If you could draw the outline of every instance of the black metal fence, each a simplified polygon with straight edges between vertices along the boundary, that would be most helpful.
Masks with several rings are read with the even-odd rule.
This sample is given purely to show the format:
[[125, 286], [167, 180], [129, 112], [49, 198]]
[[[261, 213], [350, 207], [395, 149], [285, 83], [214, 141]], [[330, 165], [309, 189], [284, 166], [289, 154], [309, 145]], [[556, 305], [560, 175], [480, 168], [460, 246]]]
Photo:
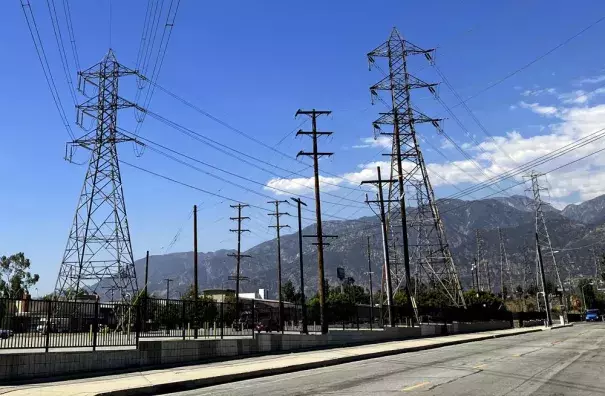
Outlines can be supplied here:
[[[139, 339], [170, 338], [187, 339], [202, 338], [253, 337], [255, 332], [280, 332], [278, 302], [262, 300], [240, 300], [238, 316], [235, 303], [213, 301], [203, 298], [198, 301], [143, 298], [136, 304], [130, 304], [94, 301], [56, 301], [1, 298], [0, 303], [0, 349], [39, 349], [47, 351], [54, 348], [81, 348], [128, 347], [137, 346]], [[388, 307], [345, 304], [333, 305], [327, 304], [325, 315], [329, 329], [381, 329], [388, 324]], [[466, 309], [447, 307], [418, 307], [421, 323], [475, 322], [497, 320], [513, 321], [513, 313], [470, 306]], [[301, 306], [289, 303], [284, 303], [284, 332], [299, 332], [302, 327], [302, 313]], [[402, 326], [413, 324], [415, 316], [407, 307], [398, 306], [393, 309], [395, 325]], [[318, 306], [307, 306], [308, 331], [320, 332], [320, 315]], [[543, 313], [521, 313], [522, 321], [542, 317]]]

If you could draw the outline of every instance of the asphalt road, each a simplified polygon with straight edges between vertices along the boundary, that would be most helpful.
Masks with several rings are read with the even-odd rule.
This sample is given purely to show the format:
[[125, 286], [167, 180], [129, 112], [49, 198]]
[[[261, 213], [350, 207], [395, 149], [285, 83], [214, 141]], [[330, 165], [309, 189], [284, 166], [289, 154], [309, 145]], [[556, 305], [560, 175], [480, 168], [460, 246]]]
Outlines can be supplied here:
[[408, 353], [324, 368], [233, 383], [173, 394], [183, 396], [200, 396], [204, 395], [229, 396], [259, 395], [268, 396], [339, 395], [393, 395], [397, 394], [460, 396], [515, 395], [557, 396], [564, 395], [605, 395], [605, 324], [577, 324], [573, 327], [470, 343], [413, 353]]

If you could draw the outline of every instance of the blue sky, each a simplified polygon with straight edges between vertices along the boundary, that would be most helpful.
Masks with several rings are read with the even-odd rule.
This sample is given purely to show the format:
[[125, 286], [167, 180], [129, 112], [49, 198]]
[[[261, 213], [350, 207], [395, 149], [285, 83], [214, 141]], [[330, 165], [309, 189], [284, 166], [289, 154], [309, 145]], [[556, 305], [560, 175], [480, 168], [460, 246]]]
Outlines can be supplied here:
[[[302, 4], [279, 1], [246, 2], [240, 1], [204, 2], [182, 0], [159, 80], [160, 85], [258, 140], [273, 146], [301, 123], [292, 116], [298, 108], [330, 109], [333, 116], [319, 120], [320, 129], [334, 131], [334, 136], [321, 142], [321, 147], [336, 154], [320, 164], [335, 185], [326, 185], [324, 199], [353, 205], [345, 207], [324, 203], [323, 214], [347, 218], [369, 214], [356, 181], [370, 174], [382, 148], [363, 141], [373, 136], [371, 123], [383, 109], [380, 105], [371, 106], [368, 87], [381, 78], [379, 71], [368, 72], [366, 53], [385, 41], [394, 25], [410, 41], [423, 48], [438, 47], [436, 58], [438, 67], [463, 99], [474, 94], [551, 49], [605, 14], [605, 4], [597, 2], [534, 1], [530, 2], [442, 1], [306, 2]], [[605, 123], [600, 87], [605, 85], [605, 52], [601, 51], [604, 21], [509, 79], [467, 102], [469, 107], [501, 147], [495, 147], [461, 105], [453, 111], [474, 138], [470, 138], [427, 92], [415, 92], [414, 103], [426, 114], [445, 117], [444, 130], [487, 170], [483, 174], [432, 130], [420, 130], [423, 139], [441, 150], [447, 159], [421, 142], [430, 170], [453, 184], [432, 178], [438, 197], [445, 197], [480, 180], [496, 175], [561, 144], [593, 132]], [[55, 109], [18, 0], [0, 2], [0, 11], [5, 17], [0, 29], [2, 53], [11, 58], [0, 63], [0, 148], [0, 179], [4, 188], [0, 200], [0, 255], [24, 251], [41, 277], [39, 292], [52, 291], [86, 168], [62, 160], [68, 136]], [[235, 235], [229, 233], [230, 203], [123, 166], [122, 175], [135, 256], [191, 249], [192, 239], [190, 215], [192, 204], [200, 205], [200, 249], [204, 251], [235, 247]], [[285, 180], [272, 180], [275, 176], [235, 160], [149, 117], [141, 129], [141, 136], [247, 178], [312, 196], [311, 189], [299, 189], [313, 173], [308, 159], [297, 162], [241, 136], [157, 90], [148, 108], [197, 132], [285, 169], [302, 173], [293, 183], [282, 170], [270, 168]], [[120, 158], [136, 165], [248, 203], [268, 208], [266, 196], [278, 196], [268, 188], [221, 174], [225, 178], [257, 193], [247, 191], [176, 163], [148, 150], [138, 159], [129, 143], [119, 147]], [[109, 0], [70, 1], [74, 29], [81, 67], [86, 68], [100, 61], [110, 46]], [[146, 6], [144, 1], [112, 1], [111, 46], [122, 64], [135, 68]], [[549, 177], [551, 200], [560, 206], [601, 195], [602, 159], [593, 157], [558, 177]], [[44, 0], [30, 0], [59, 92], [70, 122], [76, 119]], [[248, 227], [254, 232], [244, 238], [245, 248], [271, 237], [266, 212], [250, 207]], [[301, 149], [310, 150], [310, 140], [289, 135], [275, 149], [292, 157]], [[410, 70], [426, 81], [440, 81], [439, 75], [421, 59], [414, 59]], [[118, 125], [132, 132], [136, 124], [132, 109], [121, 112]], [[134, 78], [121, 80], [121, 96], [133, 100], [136, 91]], [[459, 102], [445, 84], [439, 87], [440, 98], [451, 107]], [[183, 230], [173, 247], [167, 247], [181, 226]], [[488, 189], [473, 195], [477, 198], [494, 192]], [[66, 34], [62, 9], [58, 18]], [[86, 160], [86, 153], [79, 150], [77, 159]], [[85, 133], [74, 126], [76, 136]], [[504, 188], [519, 180], [500, 184]], [[522, 188], [506, 192], [522, 193]], [[539, 169], [547, 171], [554, 163]]]

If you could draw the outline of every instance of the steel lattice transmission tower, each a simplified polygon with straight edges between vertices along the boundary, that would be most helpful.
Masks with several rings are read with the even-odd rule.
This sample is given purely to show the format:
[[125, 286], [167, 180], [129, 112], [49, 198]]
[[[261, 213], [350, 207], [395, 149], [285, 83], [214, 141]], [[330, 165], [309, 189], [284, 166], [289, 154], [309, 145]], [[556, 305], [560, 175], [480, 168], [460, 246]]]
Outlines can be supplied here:
[[55, 288], [55, 295], [67, 298], [75, 298], [79, 291], [94, 293], [101, 285], [114, 287], [121, 299], [134, 298], [138, 290], [130, 236], [117, 151], [117, 144], [136, 140], [117, 132], [117, 110], [138, 106], [118, 96], [118, 83], [121, 76], [138, 75], [136, 71], [127, 68], [118, 63], [111, 48], [101, 62], [80, 73], [79, 89], [84, 95], [87, 86], [92, 85], [97, 94], [78, 106], [78, 123], [81, 127], [86, 115], [96, 120], [96, 128], [79, 139], [68, 143], [68, 161], [72, 158], [75, 148], [82, 147], [91, 151], [88, 167]]
[[[422, 267], [422, 273], [427, 275], [426, 281], [443, 292], [455, 306], [466, 306], [456, 268], [446, 238], [443, 224], [437, 207], [433, 189], [428, 176], [426, 167], [416, 134], [416, 124], [430, 123], [439, 128], [439, 120], [429, 117], [415, 109], [411, 102], [411, 91], [420, 88], [426, 88], [435, 95], [435, 84], [425, 82], [408, 73], [408, 56], [413, 55], [422, 55], [432, 62], [431, 50], [422, 49], [402, 38], [395, 27], [388, 40], [368, 54], [370, 67], [375, 66], [375, 59], [380, 57], [388, 59], [388, 71], [383, 79], [371, 87], [372, 103], [376, 98], [386, 104], [388, 111], [380, 114], [379, 118], [373, 123], [376, 135], [387, 135], [392, 137], [391, 163], [391, 177], [394, 181], [389, 188], [388, 224], [391, 234], [403, 233], [404, 253], [398, 256], [406, 258], [405, 274], [406, 285], [410, 285], [410, 275], [409, 264], [413, 263]], [[418, 199], [417, 205], [418, 213], [408, 225], [405, 207], [405, 198], [406, 186], [416, 186]], [[410, 235], [409, 254], [405, 254], [405, 239]], [[389, 94], [386, 100], [378, 92], [386, 90]], [[382, 130], [382, 125], [392, 125], [392, 131]], [[428, 205], [425, 211], [423, 204]], [[414, 235], [418, 238], [413, 242]], [[398, 282], [402, 283], [401, 276]]]
[[562, 293], [563, 304], [567, 309], [567, 300], [565, 296], [565, 290], [560, 275], [555, 256], [555, 252], [552, 247], [550, 236], [547, 227], [543, 210], [544, 203], [541, 197], [541, 191], [548, 190], [540, 185], [540, 177], [545, 175], [533, 171], [524, 178], [531, 180], [531, 189], [529, 189], [533, 196], [533, 202], [535, 213], [535, 231], [537, 235], [538, 243], [542, 251], [543, 260], [546, 276], [548, 278], [554, 278]]
[[481, 234], [479, 229], [476, 229], [476, 255], [475, 259], [477, 275], [478, 290], [481, 291], [493, 292], [491, 277], [491, 273], [489, 265], [489, 261], [486, 257], [485, 250], [485, 242]]

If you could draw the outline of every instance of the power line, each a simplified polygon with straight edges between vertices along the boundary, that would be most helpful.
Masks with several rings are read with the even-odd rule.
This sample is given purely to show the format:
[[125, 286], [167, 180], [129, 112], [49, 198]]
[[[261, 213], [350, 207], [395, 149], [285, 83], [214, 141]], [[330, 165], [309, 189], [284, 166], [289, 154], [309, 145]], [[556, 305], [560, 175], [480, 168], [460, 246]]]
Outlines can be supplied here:
[[[605, 151], [605, 147], [581, 157], [552, 169], [542, 173], [545, 175], [556, 171], [585, 159], [589, 157], [599, 153]], [[459, 205], [446, 211], [441, 212], [441, 214], [445, 214], [466, 206], [471, 205], [472, 201]], [[508, 190], [523, 184], [526, 182], [522, 181], [511, 186], [506, 188]], [[482, 199], [488, 198], [497, 194], [498, 193], [494, 193], [483, 197]]]
[[[173, 7], [174, 0], [171, 0], [167, 14], [165, 24], [160, 41], [158, 49], [158, 53], [154, 63], [150, 81], [156, 81], [158, 78], [162, 68], [171, 36], [174, 24], [180, 4], [180, 0], [176, 0], [176, 5], [174, 10], [174, 14], [171, 15]], [[155, 91], [155, 85], [152, 85], [148, 88], [143, 104], [144, 109], [148, 107]], [[135, 131], [135, 135], [138, 134], [145, 118], [145, 114], [144, 112], [141, 120], [137, 125]], [[164, 44], [164, 39], [168, 30], [168, 33], [165, 45]], [[155, 40], [155, 33], [154, 35], [154, 42]]]
[[551, 152], [527, 162], [518, 167], [512, 169], [488, 180], [486, 182], [467, 188], [462, 193], [450, 195], [446, 198], [457, 198], [475, 192], [479, 191], [489, 185], [493, 184], [497, 181], [501, 181], [515, 176], [525, 172], [534, 167], [566, 154], [578, 148], [582, 147], [599, 139], [605, 137], [605, 128], [602, 128], [586, 136]]
[[75, 136], [72, 130], [61, 101], [46, 55], [30, 2], [29, 0], [21, 0], [21, 4], [30, 34], [36, 50], [37, 55], [43, 70], [46, 81], [61, 119], [68, 134], [72, 140], [75, 140]]
[[67, 54], [64, 46], [63, 39], [59, 22], [57, 15], [55, 4], [54, 0], [46, 0], [49, 12], [54, 35], [60, 57], [61, 62], [66, 81], [75, 107], [77, 104], [77, 99], [73, 82], [69, 68], [69, 63], [67, 59]]
[[473, 99], [489, 90], [507, 80], [517, 74], [526, 69], [534, 64], [567, 44], [579, 36], [604, 20], [605, 20], [605, 16], [602, 16], [597, 20], [557, 45], [519, 68], [508, 74], [502, 78], [491, 84], [467, 98], [463, 101], [451, 107], [453, 108], [457, 107]]
[[[250, 155], [219, 142], [173, 121], [169, 120], [158, 114], [148, 110], [147, 112], [150, 116], [180, 132], [231, 157], [235, 158], [256, 168], [280, 178], [286, 178], [292, 175], [298, 175], [305, 178], [307, 177], [300, 173], [302, 171], [292, 171], [273, 164], [257, 157]], [[225, 150], [231, 151], [237, 154], [288, 173], [288, 176], [283, 176], [245, 160], [238, 156], [227, 152]], [[358, 189], [344, 185], [337, 184], [322, 180], [322, 184], [330, 185], [346, 189], [350, 189], [358, 191]], [[305, 164], [308, 168], [312, 166]], [[334, 175], [339, 178], [341, 176]]]
[[[142, 56], [146, 49], [148, 30], [149, 32], [149, 23], [151, 14], [151, 10], [153, 6], [154, 2], [153, 0], [148, 0], [147, 3], [146, 11], [144, 20], [143, 25], [139, 47], [137, 54], [137, 58], [135, 64], [136, 70], [140, 70], [141, 66]], [[157, 4], [157, 0], [155, 1]]]
[[[232, 202], [238, 203], [242, 203], [241, 201], [233, 198], [229, 197], [195, 186], [158, 173], [141, 167], [128, 162], [123, 160], [119, 160], [119, 162], [136, 169], [141, 171], [185, 187], [213, 196]], [[324, 216], [330, 217], [336, 220], [347, 221], [358, 221], [363, 223], [367, 223], [365, 221], [357, 220], [353, 220], [341, 217], [328, 215], [327, 214]], [[253, 204], [249, 204], [250, 206], [264, 211], [268, 211], [267, 209]], [[313, 219], [307, 218], [302, 218], [306, 220], [313, 221]]]
[[[191, 165], [178, 159], [158, 149], [153, 147], [156, 146], [175, 154], [208, 167], [214, 169], [245, 181], [253, 183], [262, 186], [266, 188], [267, 184], [223, 169], [177, 151], [143, 137], [139, 137], [142, 140], [154, 146], [146, 146], [152, 150], [168, 158], [185, 165], [189, 166]], [[309, 199], [313, 199], [313, 198], [305, 195], [293, 193], [289, 191], [281, 189], [277, 187], [269, 187], [272, 189], [287, 194], [295, 195]], [[208, 172], [206, 172], [198, 168], [193, 167], [193, 168], [220, 180], [231, 184], [231, 182]], [[349, 207], [362, 207], [361, 205], [353, 206], [350, 204], [342, 204], [338, 202], [324, 201], [329, 204], [346, 206]], [[238, 187], [245, 188], [243, 187], [236, 184], [232, 184]], [[348, 200], [352, 202], [356, 203], [358, 201]], [[268, 195], [263, 194], [263, 197], [268, 197]], [[244, 188], [249, 191], [250, 189]], [[125, 131], [120, 128], [120, 130]]]
[[[151, 150], [172, 160], [182, 164], [202, 173], [206, 174], [211, 177], [215, 178], [228, 184], [245, 190], [254, 194], [262, 196], [264, 198], [271, 198], [271, 196], [266, 194], [260, 193], [244, 186], [240, 185], [209, 172], [205, 171], [177, 158], [158, 149], [152, 146], [147, 146]], [[144, 138], [140, 138], [164, 149], [181, 156], [190, 160], [240, 179], [265, 187], [265, 183], [254, 180], [234, 173], [212, 165], [161, 145], [150, 141]], [[274, 187], [270, 187], [270, 188], [285, 194], [289, 194], [311, 199], [310, 197], [304, 195], [291, 193], [289, 191]], [[342, 204], [337, 202], [323, 201], [329, 204], [346, 206], [356, 208], [363, 206], [354, 206], [350, 204]]]
[[77, 71], [81, 70], [77, 48], [71, 15], [71, 10], [69, 4], [69, 0], [63, 0], [63, 6], [66, 22], [68, 34], [70, 40], [73, 58], [74, 58], [74, 63]]
[[[493, 135], [492, 136], [489, 132], [464, 101], [437, 65], [433, 62], [433, 66], [446, 85], [452, 92], [456, 98], [461, 103], [468, 113], [473, 119], [480, 129], [494, 144], [501, 152], [510, 158], [513, 162], [517, 163], [517, 161], [497, 143]], [[441, 99], [439, 99], [440, 103], [445, 104]], [[482, 149], [478, 143], [476, 146]]]
[[[147, 75], [147, 70], [149, 66], [149, 62], [153, 53], [153, 49], [155, 45], [160, 18], [162, 14], [164, 0], [156, 0], [150, 27], [148, 31], [148, 38], [150, 38], [153, 31], [153, 37], [151, 41], [147, 41], [144, 52], [140, 61], [139, 70], [143, 75]], [[140, 95], [135, 98], [137, 102], [140, 96]], [[145, 80], [144, 78], [141, 79]]]
[[[222, 120], [197, 106], [188, 100], [181, 97], [160, 85], [154, 81], [147, 80], [152, 85], [156, 87], [165, 93], [201, 114], [228, 129], [276, 153], [283, 157], [302, 164], [308, 165], [297, 158], [296, 158], [275, 148], [277, 146], [271, 146]], [[331, 176], [338, 177], [338, 175], [325, 171], [323, 173]]]

